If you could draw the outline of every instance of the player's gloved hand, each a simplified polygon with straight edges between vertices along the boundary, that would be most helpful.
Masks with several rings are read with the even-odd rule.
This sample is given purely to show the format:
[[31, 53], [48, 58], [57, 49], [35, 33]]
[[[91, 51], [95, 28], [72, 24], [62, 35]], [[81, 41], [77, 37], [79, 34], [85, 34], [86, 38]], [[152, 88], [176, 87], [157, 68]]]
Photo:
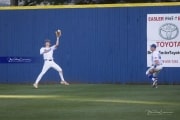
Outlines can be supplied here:
[[57, 30], [55, 33], [57, 38], [59, 38], [61, 35], [61, 30]]

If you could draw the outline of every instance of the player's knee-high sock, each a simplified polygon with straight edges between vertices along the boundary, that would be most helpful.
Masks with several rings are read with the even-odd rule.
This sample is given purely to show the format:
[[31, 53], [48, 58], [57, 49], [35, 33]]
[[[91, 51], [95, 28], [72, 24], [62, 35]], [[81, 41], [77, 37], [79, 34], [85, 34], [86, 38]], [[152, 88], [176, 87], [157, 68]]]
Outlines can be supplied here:
[[61, 71], [59, 71], [59, 74], [62, 81], [65, 81], [63, 76], [63, 72]]

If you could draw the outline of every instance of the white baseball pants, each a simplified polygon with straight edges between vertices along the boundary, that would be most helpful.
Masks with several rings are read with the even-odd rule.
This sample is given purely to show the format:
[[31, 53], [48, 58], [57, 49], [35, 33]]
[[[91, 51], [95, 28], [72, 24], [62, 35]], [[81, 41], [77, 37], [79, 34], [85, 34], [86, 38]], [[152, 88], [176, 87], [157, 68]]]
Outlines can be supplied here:
[[53, 68], [60, 73], [59, 74], [59, 75], [62, 81], [64, 81], [64, 79], [61, 67], [52, 60], [53, 61], [46, 60], [44, 63], [41, 73], [40, 73], [35, 82], [35, 84], [38, 84], [41, 79], [46, 72], [51, 68]]
[[156, 77], [157, 77], [157, 76], [162, 69], [163, 69], [163, 66], [162, 65], [158, 65], [158, 67], [157, 65], [155, 69], [154, 66], [152, 66], [146, 71], [146, 75], [150, 74], [149, 73], [149, 71], [153, 70], [154, 71], [153, 76]]

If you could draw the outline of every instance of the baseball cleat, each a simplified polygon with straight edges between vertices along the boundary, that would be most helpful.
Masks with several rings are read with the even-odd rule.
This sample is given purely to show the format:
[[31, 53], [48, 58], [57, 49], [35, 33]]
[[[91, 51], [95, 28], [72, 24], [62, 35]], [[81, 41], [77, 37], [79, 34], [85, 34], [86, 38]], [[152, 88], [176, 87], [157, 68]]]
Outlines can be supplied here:
[[34, 88], [38, 88], [38, 84], [33, 84]]
[[65, 85], [69, 85], [69, 83], [65, 81], [61, 81], [60, 84]]

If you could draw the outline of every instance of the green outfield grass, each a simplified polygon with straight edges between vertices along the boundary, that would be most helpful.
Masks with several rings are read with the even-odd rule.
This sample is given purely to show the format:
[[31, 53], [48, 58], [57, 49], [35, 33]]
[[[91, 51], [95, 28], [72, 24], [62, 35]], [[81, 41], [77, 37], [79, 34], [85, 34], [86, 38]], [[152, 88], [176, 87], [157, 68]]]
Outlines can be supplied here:
[[39, 89], [35, 89], [30, 85], [12, 85], [0, 84], [0, 120], [180, 120], [180, 85], [161, 85], [158, 89], [152, 88], [148, 85], [122, 85], [100, 84], [76, 84], [68, 86], [64, 86], [55, 84], [47, 85], [40, 85]]

